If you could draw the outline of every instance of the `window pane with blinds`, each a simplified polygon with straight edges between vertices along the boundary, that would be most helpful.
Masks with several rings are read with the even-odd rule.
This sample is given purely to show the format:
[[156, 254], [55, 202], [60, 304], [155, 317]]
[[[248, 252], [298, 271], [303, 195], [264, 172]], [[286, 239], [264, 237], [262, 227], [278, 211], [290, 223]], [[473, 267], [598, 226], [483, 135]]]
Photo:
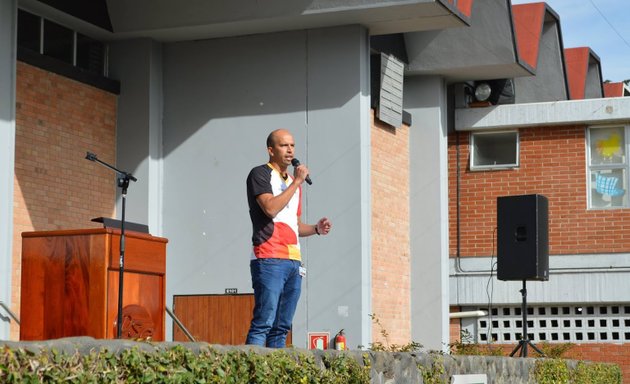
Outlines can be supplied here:
[[105, 45], [101, 42], [93, 39], [81, 34], [77, 33], [76, 66], [80, 68], [96, 74], [103, 75], [104, 67]]

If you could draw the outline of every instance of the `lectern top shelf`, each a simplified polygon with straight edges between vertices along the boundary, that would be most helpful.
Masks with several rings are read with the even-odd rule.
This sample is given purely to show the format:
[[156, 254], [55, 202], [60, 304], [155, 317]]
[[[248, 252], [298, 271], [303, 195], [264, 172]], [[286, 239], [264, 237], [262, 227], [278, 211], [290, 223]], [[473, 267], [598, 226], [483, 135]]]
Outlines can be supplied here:
[[[116, 228], [120, 229], [122, 225], [121, 221], [116, 219], [103, 217], [98, 217], [90, 220], [94, 222], [103, 223], [103, 228]], [[125, 230], [135, 231], [142, 233], [149, 233], [148, 225], [125, 221]]]

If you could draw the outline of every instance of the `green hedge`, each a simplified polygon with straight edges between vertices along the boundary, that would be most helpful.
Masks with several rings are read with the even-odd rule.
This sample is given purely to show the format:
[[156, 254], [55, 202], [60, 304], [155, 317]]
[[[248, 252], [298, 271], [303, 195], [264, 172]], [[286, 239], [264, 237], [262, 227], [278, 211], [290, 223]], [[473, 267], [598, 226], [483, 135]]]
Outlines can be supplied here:
[[571, 368], [568, 361], [560, 358], [553, 359], [541, 359], [536, 361], [535, 372], [535, 376], [537, 384], [561, 384], [565, 383], [580, 384], [622, 384], [622, 375], [620, 367], [616, 364], [600, 363], [586, 363], [580, 360]]
[[[370, 382], [371, 359], [376, 359], [370, 355], [388, 352], [372, 352], [356, 355], [360, 362], [347, 353], [325, 353], [313, 355], [290, 350], [269, 352], [260, 350], [230, 350], [218, 351], [207, 346], [195, 353], [184, 346], [178, 345], [167, 349], [144, 350], [135, 347], [115, 353], [104, 350], [87, 354], [76, 353], [70, 354], [47, 350], [35, 353], [19, 348], [0, 347], [0, 383], [225, 383], [242, 383], [263, 384], [267, 383], [340, 384], [366, 384]], [[621, 384], [622, 378], [620, 366], [612, 364], [577, 362], [557, 358], [553, 359], [537, 359], [530, 375], [539, 384], [553, 383], [592, 384], [600, 383], [611, 384]], [[432, 358], [421, 363], [416, 363], [425, 383], [448, 383], [451, 363], [446, 364], [447, 356], [440, 354], [429, 354]]]
[[0, 383], [7, 383], [153, 383], [293, 383], [316, 384], [321, 383], [358, 384], [369, 383], [369, 367], [363, 366], [346, 354], [324, 355], [320, 364], [316, 363], [314, 357], [298, 353], [290, 353], [279, 351], [267, 354], [239, 351], [218, 352], [210, 348], [202, 349], [198, 355], [181, 346], [176, 346], [170, 349], [153, 352], [147, 352], [134, 348], [116, 354], [106, 351], [93, 352], [87, 355], [59, 353], [53, 350], [36, 354], [21, 349], [13, 350], [5, 346], [0, 356]]

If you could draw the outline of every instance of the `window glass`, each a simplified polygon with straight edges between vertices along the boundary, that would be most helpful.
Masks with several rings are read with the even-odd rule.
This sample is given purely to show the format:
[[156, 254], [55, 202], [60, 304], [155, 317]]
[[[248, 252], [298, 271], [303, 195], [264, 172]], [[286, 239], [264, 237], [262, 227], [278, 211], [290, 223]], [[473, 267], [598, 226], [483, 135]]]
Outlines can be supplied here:
[[104, 67], [104, 55], [105, 47], [103, 43], [85, 36], [81, 34], [77, 34], [76, 66], [83, 69], [96, 74], [103, 75]]
[[608, 208], [619, 208], [628, 207], [629, 203], [627, 191], [628, 187], [628, 166], [626, 136], [626, 127], [620, 126], [618, 127], [592, 127], [588, 129], [588, 143], [589, 167], [588, 172], [589, 208], [599, 209]]
[[518, 166], [518, 132], [493, 132], [491, 133], [473, 133], [471, 136], [471, 169], [514, 167]]
[[591, 208], [622, 207], [627, 205], [626, 201], [627, 197], [626, 189], [627, 183], [626, 174], [626, 170], [622, 168], [620, 169], [598, 170], [590, 172], [591, 192]]
[[22, 10], [18, 10], [18, 34], [17, 38], [18, 46], [20, 47], [29, 49], [38, 53], [40, 52], [40, 34], [41, 18], [37, 16]]
[[594, 128], [590, 129], [591, 165], [622, 164], [626, 161], [624, 127], [612, 127], [610, 128]]
[[71, 30], [58, 24], [52, 22], [48, 20], [44, 20], [44, 55], [50, 56], [71, 64], [73, 63], [74, 32]]

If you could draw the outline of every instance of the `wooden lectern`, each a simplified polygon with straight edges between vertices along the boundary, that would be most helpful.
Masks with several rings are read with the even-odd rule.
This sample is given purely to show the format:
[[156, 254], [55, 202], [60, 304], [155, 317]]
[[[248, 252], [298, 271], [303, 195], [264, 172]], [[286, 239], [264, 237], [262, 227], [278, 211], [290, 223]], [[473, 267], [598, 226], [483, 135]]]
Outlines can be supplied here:
[[[116, 338], [120, 245], [120, 230], [113, 228], [30, 232], [22, 232], [22, 276], [21, 281], [20, 340], [41, 340], [75, 336], [90, 336], [96, 338]], [[125, 230], [125, 261], [124, 265], [122, 338], [150, 338], [156, 341], [164, 341], [166, 245], [168, 240], [143, 233]]]

